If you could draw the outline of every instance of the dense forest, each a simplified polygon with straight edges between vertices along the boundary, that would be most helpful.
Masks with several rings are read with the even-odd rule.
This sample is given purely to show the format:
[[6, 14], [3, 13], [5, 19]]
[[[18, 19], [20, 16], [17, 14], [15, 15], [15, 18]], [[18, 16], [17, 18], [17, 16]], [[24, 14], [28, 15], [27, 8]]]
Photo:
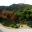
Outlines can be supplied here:
[[[32, 28], [32, 5], [26, 4], [21, 4], [23, 3], [19, 4], [13, 4], [9, 6], [0, 6], [0, 23], [1, 23], [5, 26], [18, 28], [20, 25], [21, 24], [28, 24], [26, 25]], [[19, 25], [18, 26], [18, 24], [19, 24]]]

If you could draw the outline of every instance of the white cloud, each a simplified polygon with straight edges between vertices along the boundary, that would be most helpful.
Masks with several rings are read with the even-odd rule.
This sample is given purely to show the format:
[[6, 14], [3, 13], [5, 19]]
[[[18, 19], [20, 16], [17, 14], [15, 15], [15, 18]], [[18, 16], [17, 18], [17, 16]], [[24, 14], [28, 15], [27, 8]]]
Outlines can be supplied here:
[[0, 0], [0, 6], [3, 5], [8, 6], [14, 3], [17, 3], [15, 4], [20, 3], [31, 4], [32, 4], [32, 0]]
[[0, 6], [3, 5], [9, 5], [10, 3], [6, 0], [0, 0]]
[[15, 4], [19, 3], [23, 3], [25, 1], [23, 0], [0, 0], [0, 6], [3, 5], [7, 6], [8, 4], [8, 6], [14, 3], [17, 3]]
[[32, 0], [25, 0], [24, 3], [27, 4], [32, 4]]

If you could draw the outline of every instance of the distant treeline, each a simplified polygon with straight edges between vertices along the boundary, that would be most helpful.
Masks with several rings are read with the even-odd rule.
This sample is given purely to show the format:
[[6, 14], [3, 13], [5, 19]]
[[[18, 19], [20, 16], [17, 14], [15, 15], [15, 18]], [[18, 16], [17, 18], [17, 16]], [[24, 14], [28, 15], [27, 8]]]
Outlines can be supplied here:
[[[4, 14], [11, 15], [12, 14], [10, 13], [11, 11], [13, 16], [16, 12], [16, 15], [18, 19], [18, 20], [22, 21], [23, 20], [30, 21], [31, 20], [32, 22], [32, 5], [24, 4], [13, 4], [9, 6], [0, 6], [0, 15], [2, 15], [4, 10]], [[2, 11], [2, 14], [1, 13]], [[13, 13], [14, 13], [14, 14], [13, 15]]]
[[20, 3], [22, 4], [13, 4], [9, 6], [0, 6], [0, 11], [3, 10], [7, 10], [14, 11], [18, 11], [19, 9], [19, 11], [24, 9], [25, 7], [30, 6], [32, 5], [24, 4]]

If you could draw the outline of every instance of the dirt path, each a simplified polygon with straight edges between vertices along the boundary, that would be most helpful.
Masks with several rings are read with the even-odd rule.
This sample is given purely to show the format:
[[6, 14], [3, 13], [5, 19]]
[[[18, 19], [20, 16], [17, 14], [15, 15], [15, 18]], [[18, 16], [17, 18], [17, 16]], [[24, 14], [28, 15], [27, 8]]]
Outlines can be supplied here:
[[[32, 29], [30, 28], [26, 28], [28, 27], [21, 29], [23, 28], [16, 29], [12, 28], [10, 29], [6, 28], [2, 25], [0, 23], [0, 30], [2, 30], [4, 32], [32, 32]], [[25, 25], [24, 24], [24, 26], [25, 26]]]

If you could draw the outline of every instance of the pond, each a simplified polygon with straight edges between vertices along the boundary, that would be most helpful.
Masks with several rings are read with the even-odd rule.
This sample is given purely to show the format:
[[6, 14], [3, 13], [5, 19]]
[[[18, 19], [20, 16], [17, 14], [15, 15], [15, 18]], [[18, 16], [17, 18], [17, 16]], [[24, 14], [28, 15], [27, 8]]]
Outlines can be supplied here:
[[3, 32], [1, 29], [0, 32]]

